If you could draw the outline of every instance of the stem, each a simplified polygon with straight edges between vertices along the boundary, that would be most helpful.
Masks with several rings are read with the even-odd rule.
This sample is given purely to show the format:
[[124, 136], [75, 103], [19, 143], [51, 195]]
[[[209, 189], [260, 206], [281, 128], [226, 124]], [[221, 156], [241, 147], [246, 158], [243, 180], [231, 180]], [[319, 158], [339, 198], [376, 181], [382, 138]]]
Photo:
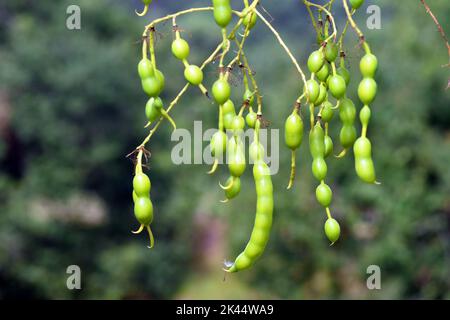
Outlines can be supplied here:
[[219, 118], [218, 127], [219, 131], [224, 131], [223, 114], [223, 105], [219, 105]]
[[151, 61], [154, 69], [156, 72], [156, 59], [154, 47], [154, 33], [152, 30], [150, 33], [150, 49]]
[[332, 219], [332, 217], [329, 207], [327, 207], [326, 210], [326, 212], [328, 219]]
[[337, 72], [335, 62], [333, 62], [331, 63], [333, 75], [336, 75]]
[[223, 63], [224, 59], [230, 48], [230, 42], [228, 39], [226, 29], [227, 28], [223, 28], [222, 31], [222, 44], [223, 50], [222, 55], [220, 59], [219, 67], [222, 68], [224, 67]]
[[304, 3], [310, 16], [313, 26], [316, 31], [317, 34], [320, 35], [322, 33], [317, 24], [312, 11], [309, 5], [308, 5], [306, 0], [304, 0]]
[[426, 0], [420, 0], [424, 7], [425, 7], [426, 11], [430, 16], [437, 27], [440, 34], [446, 45], [448, 52], [449, 59], [449, 63], [446, 65], [444, 66], [450, 67], [450, 45], [448, 39], [448, 38], [445, 33], [444, 30], [436, 17], [433, 13], [428, 5], [425, 1]]
[[135, 169], [135, 174], [139, 174], [142, 173], [142, 162], [143, 150], [141, 150], [143, 149], [139, 150], [137, 157], [137, 163]]
[[142, 58], [145, 59], [147, 58], [148, 43], [148, 39], [145, 37], [143, 37], [142, 54]]
[[312, 103], [311, 102], [309, 106], [310, 114], [310, 124], [311, 130], [313, 129], [314, 125], [314, 119], [315, 121], [314, 112], [314, 104]]
[[296, 171], [296, 152], [295, 150], [291, 150], [291, 169], [290, 178], [288, 184], [287, 189], [291, 189], [293, 185], [295, 179]]
[[[339, 39], [338, 44], [339, 47], [341, 52], [343, 51], [343, 43], [346, 33], [348, 29], [349, 24], [349, 20], [347, 20], [343, 30]], [[353, 15], [355, 11], [353, 10], [351, 14]]]
[[306, 88], [306, 77], [299, 64], [288, 47], [287, 46], [279, 34], [274, 28], [264, 17], [258, 10], [255, 10], [255, 12], [258, 16], [267, 26], [275, 36], [277, 39], [279, 43], [286, 52], [289, 57], [299, 73]]
[[212, 11], [214, 7], [200, 7], [198, 8], [191, 8], [186, 10], [180, 11], [176, 13], [168, 15], [164, 17], [153, 20], [150, 24], [148, 24], [145, 28], [146, 31], [157, 24], [177, 17], [182, 15], [191, 13], [196, 12]]
[[245, 67], [248, 73], [248, 75], [251, 81], [257, 100], [258, 109], [257, 112], [260, 116], [262, 113], [262, 97], [260, 93], [258, 85], [251, 69], [247, 58], [244, 52], [242, 50], [242, 58], [244, 63], [244, 67]]
[[362, 131], [361, 135], [362, 137], [366, 137], [367, 135], [367, 130], [368, 128], [367, 124], [364, 124], [362, 127]]

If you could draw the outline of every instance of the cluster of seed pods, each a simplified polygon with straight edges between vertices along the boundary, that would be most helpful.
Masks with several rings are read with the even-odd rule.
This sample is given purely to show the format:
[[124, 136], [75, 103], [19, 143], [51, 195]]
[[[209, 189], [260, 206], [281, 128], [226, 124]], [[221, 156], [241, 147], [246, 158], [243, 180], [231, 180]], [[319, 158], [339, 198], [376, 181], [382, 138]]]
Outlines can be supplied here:
[[[303, 123], [300, 111], [302, 102], [309, 105], [310, 124], [309, 141], [310, 151], [312, 158], [312, 173], [319, 183], [315, 193], [317, 201], [325, 208], [327, 218], [324, 226], [325, 234], [332, 244], [340, 238], [340, 227], [338, 221], [333, 218], [330, 207], [332, 200], [332, 191], [330, 187], [325, 181], [328, 169], [326, 159], [333, 154], [334, 144], [329, 132], [329, 127], [334, 115], [334, 110], [338, 109], [342, 126], [340, 130], [339, 138], [342, 150], [335, 158], [343, 158], [352, 147], [355, 159], [355, 169], [359, 178], [365, 182], [375, 184], [376, 182], [374, 165], [371, 152], [371, 144], [367, 136], [367, 129], [371, 114], [369, 106], [374, 100], [377, 90], [377, 85], [374, 79], [378, 64], [377, 59], [370, 51], [369, 45], [364, 41], [363, 46], [366, 53], [360, 61], [360, 69], [363, 79], [359, 84], [358, 93], [359, 98], [364, 105], [360, 111], [360, 118], [362, 126], [361, 136], [357, 139], [357, 132], [355, 127], [356, 111], [355, 103], [347, 96], [347, 89], [350, 82], [350, 74], [345, 65], [345, 55], [343, 51], [339, 54], [338, 45], [328, 33], [328, 26], [318, 34], [320, 48], [310, 54], [307, 63], [311, 76], [306, 82], [303, 93], [294, 105], [294, 109], [285, 122], [285, 142], [287, 147], [292, 150], [291, 165], [291, 172], [288, 189], [292, 187], [295, 177], [295, 150], [299, 148], [302, 142], [303, 132]], [[364, 1], [351, 1], [352, 9], [356, 10], [362, 5]], [[340, 66], [336, 66], [338, 54], [340, 58]], [[335, 101], [335, 107], [330, 101], [332, 97]]]
[[[133, 186], [134, 214], [140, 225], [135, 234], [147, 229], [151, 248], [154, 242], [150, 225], [153, 220], [153, 207], [150, 197], [151, 182], [143, 170], [142, 158], [147, 156], [146, 144], [164, 119], [169, 121], [176, 130], [176, 123], [168, 114], [190, 85], [198, 87], [204, 96], [212, 100], [217, 108], [217, 130], [211, 138], [209, 145], [214, 162], [208, 174], [215, 174], [225, 157], [229, 175], [224, 185], [219, 182], [225, 196], [222, 202], [228, 202], [237, 197], [241, 190], [241, 178], [247, 167], [246, 151], [244, 141], [244, 130], [253, 129], [253, 141], [247, 150], [253, 167], [253, 175], [257, 196], [254, 226], [247, 245], [233, 262], [226, 262], [224, 268], [225, 272], [235, 272], [250, 268], [263, 253], [270, 236], [274, 209], [273, 186], [269, 167], [265, 161], [265, 149], [260, 140], [260, 132], [264, 124], [262, 112], [262, 97], [244, 51], [244, 43], [260, 18], [276, 36], [283, 48], [293, 57], [279, 35], [257, 9], [260, 0], [243, 0], [244, 8], [240, 11], [234, 11], [229, 0], [211, 0], [212, 7], [193, 8], [156, 20], [146, 27], [143, 38], [142, 58], [138, 65], [138, 72], [144, 92], [150, 97], [144, 108], [148, 127], [153, 126], [148, 136], [136, 150], [137, 156]], [[330, 12], [334, 0], [323, 6], [303, 0], [306, 5], [318, 8], [320, 22], [323, 12], [327, 12], [327, 22], [317, 26], [317, 37], [320, 47], [309, 55], [307, 65], [311, 77], [307, 79], [296, 61], [292, 58], [302, 77], [304, 86], [285, 122], [284, 140], [286, 145], [291, 151], [291, 170], [287, 189], [292, 189], [296, 176], [296, 154], [304, 139], [305, 124], [302, 113], [309, 109], [309, 148], [312, 160], [311, 167], [312, 175], [317, 181], [315, 196], [318, 202], [325, 210], [327, 217], [323, 228], [326, 236], [333, 245], [340, 237], [340, 225], [331, 212], [333, 193], [327, 181], [328, 167], [327, 162], [332, 158], [342, 158], [353, 149], [356, 174], [365, 182], [376, 184], [376, 179], [371, 144], [366, 135], [371, 115], [370, 105], [374, 102], [377, 91], [377, 85], [374, 79], [378, 64], [377, 58], [371, 52], [367, 41], [362, 43], [365, 53], [360, 62], [360, 70], [363, 78], [359, 84], [358, 96], [363, 105], [359, 113], [362, 129], [358, 139], [355, 124], [357, 112], [356, 106], [346, 93], [352, 77], [347, 69], [342, 43], [345, 28], [340, 40], [336, 41], [337, 30]], [[197, 11], [212, 11], [215, 23], [221, 29], [222, 41], [216, 50], [201, 66], [189, 61], [191, 50], [188, 42], [183, 37], [175, 21], [179, 15]], [[172, 18], [174, 37], [171, 46], [172, 55], [182, 63], [187, 84], [166, 110], [161, 96], [166, 79], [157, 67], [154, 42], [155, 24]], [[243, 93], [238, 110], [232, 99], [233, 86], [230, 77], [237, 64], [243, 75]], [[219, 73], [209, 92], [204, 86], [203, 67], [215, 59], [219, 60]], [[336, 111], [338, 111], [340, 123], [339, 141], [342, 151], [335, 156], [335, 147], [330, 129]], [[349, 0], [353, 10], [348, 17], [350, 24], [354, 24], [351, 15], [363, 4], [363, 0]], [[146, 13], [151, 0], [145, 0], [142, 15]], [[225, 61], [233, 51], [236, 55], [227, 65]], [[239, 20], [228, 32], [234, 16]], [[333, 34], [328, 33], [331, 25], [334, 29]], [[237, 51], [230, 50], [234, 42]], [[342, 0], [348, 12], [346, 0]]]

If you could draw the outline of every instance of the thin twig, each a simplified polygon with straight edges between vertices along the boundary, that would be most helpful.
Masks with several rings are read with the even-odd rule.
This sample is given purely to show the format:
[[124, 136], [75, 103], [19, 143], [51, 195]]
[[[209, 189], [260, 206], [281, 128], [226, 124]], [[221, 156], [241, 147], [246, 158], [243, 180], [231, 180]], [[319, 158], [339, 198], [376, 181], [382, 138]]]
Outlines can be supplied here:
[[357, 34], [360, 40], [361, 44], [366, 52], [367, 53], [371, 53], [370, 48], [368, 44], [365, 40], [365, 39], [364, 35], [355, 22], [352, 16], [352, 12], [350, 10], [348, 5], [347, 0], [342, 0], [345, 11], [347, 15], [347, 18], [350, 24]]
[[280, 35], [274, 28], [264, 17], [258, 10], [254, 10], [258, 16], [267, 26], [275, 36], [277, 39], [279, 43], [286, 52], [289, 57], [294, 65], [301, 76], [303, 82], [305, 85], [305, 89], [306, 87], [306, 77], [302, 69], [292, 53], [281, 37]]
[[443, 66], [444, 67], [450, 67], [450, 46], [449, 41], [444, 31], [444, 30], [436, 17], [433, 13], [428, 5], [425, 1], [426, 0], [420, 0], [424, 7], [425, 7], [426, 11], [430, 16], [434, 22], [437, 27], [440, 34], [446, 45], [448, 52], [449, 59], [449, 63]]

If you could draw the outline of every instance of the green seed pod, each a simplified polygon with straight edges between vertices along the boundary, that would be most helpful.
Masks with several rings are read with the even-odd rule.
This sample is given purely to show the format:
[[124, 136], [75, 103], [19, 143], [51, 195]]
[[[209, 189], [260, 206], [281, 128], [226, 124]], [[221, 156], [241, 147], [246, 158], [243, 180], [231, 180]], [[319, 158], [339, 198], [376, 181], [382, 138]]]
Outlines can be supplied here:
[[357, 135], [356, 128], [352, 125], [345, 125], [341, 128], [340, 135], [340, 142], [342, 146], [346, 149], [350, 148], [354, 143], [356, 139]]
[[135, 193], [137, 197], [149, 197], [149, 195], [151, 188], [151, 184], [150, 180], [146, 174], [142, 173], [137, 173], [133, 179], [133, 185], [134, 193]]
[[250, 30], [254, 27], [257, 21], [257, 16], [255, 12], [250, 12], [252, 13], [247, 14], [243, 20], [243, 24], [246, 29], [248, 28]]
[[250, 110], [246, 117], [246, 122], [249, 128], [255, 128], [256, 123], [257, 119], [257, 115], [253, 110], [251, 107]]
[[232, 182], [232, 187], [228, 189], [225, 190], [225, 192], [226, 198], [230, 200], [234, 198], [240, 193], [241, 187], [241, 183], [240, 178], [236, 177], [229, 177], [226, 183], [226, 185], [231, 185]]
[[265, 152], [265, 150], [262, 144], [260, 143], [256, 143], [256, 141], [254, 141], [250, 144], [249, 151], [249, 155], [251, 160], [255, 163], [258, 161], [263, 159]]
[[220, 105], [224, 104], [225, 102], [229, 100], [231, 93], [231, 88], [227, 80], [223, 79], [218, 79], [213, 85], [212, 90], [212, 94], [216, 102]]
[[172, 52], [175, 57], [180, 60], [184, 60], [188, 58], [190, 53], [190, 48], [188, 42], [181, 38], [180, 38], [173, 40], [171, 47]]
[[236, 115], [236, 112], [234, 104], [231, 100], [229, 100], [225, 102], [222, 107], [223, 113], [223, 120], [224, 126], [226, 130], [232, 130], [232, 124], [233, 120]]
[[340, 228], [339, 224], [335, 219], [331, 218], [328, 218], [324, 226], [325, 233], [330, 242], [333, 244], [339, 239], [340, 235]]
[[292, 150], [299, 148], [302, 142], [303, 136], [303, 131], [304, 129], [303, 122], [298, 112], [293, 112], [287, 119], [285, 123], [285, 142], [288, 148]]
[[214, 0], [212, 1], [213, 7], [227, 6], [230, 6], [230, 0]]
[[321, 69], [325, 62], [325, 57], [323, 52], [321, 51], [323, 50], [319, 50], [315, 51], [309, 56], [307, 64], [309, 69], [311, 73], [315, 73], [319, 71]]
[[375, 75], [378, 67], [378, 61], [376, 56], [370, 53], [363, 56], [360, 62], [360, 70], [363, 77], [372, 78], [374, 78]]
[[157, 70], [154, 73], [154, 75], [146, 78], [142, 79], [142, 86], [144, 91], [151, 97], [158, 97], [164, 88], [165, 82], [164, 76], [161, 71]]
[[150, 198], [146, 197], [139, 197], [135, 202], [134, 208], [134, 212], [135, 216], [139, 223], [146, 226], [150, 224], [153, 220], [153, 206], [151, 201]]
[[232, 9], [228, 1], [228, 4], [226, 4], [214, 6], [214, 18], [216, 22], [217, 25], [222, 28], [226, 28], [231, 21], [232, 19]]
[[334, 115], [333, 105], [328, 101], [327, 101], [323, 103], [323, 108], [321, 111], [321, 118], [323, 122], [327, 123], [331, 121]]
[[314, 104], [316, 105], [314, 106], [318, 106], [320, 105], [324, 102], [327, 97], [327, 89], [323, 83], [321, 83], [319, 87], [319, 95], [316, 100]]
[[356, 172], [360, 179], [368, 183], [376, 183], [376, 176], [373, 162], [371, 156], [371, 144], [369, 140], [365, 137], [361, 137], [356, 140], [354, 146], [355, 164], [355, 168]]
[[222, 157], [225, 153], [227, 144], [227, 135], [222, 131], [217, 131], [212, 137], [210, 143], [210, 147], [212, 156], [218, 158]]
[[202, 83], [203, 79], [203, 73], [201, 69], [198, 66], [194, 65], [190, 65], [186, 67], [184, 73], [185, 78], [190, 84], [194, 85], [198, 85]]
[[316, 74], [317, 78], [322, 82], [326, 82], [327, 79], [329, 75], [330, 71], [330, 69], [328, 63], [324, 63], [322, 67]]
[[326, 184], [325, 183], [321, 183], [316, 189], [316, 197], [318, 201], [323, 207], [327, 208], [331, 204], [332, 198], [332, 191], [330, 187]]
[[311, 79], [306, 82], [306, 86], [308, 90], [307, 94], [308, 96], [308, 100], [310, 103], [314, 103], [317, 99], [318, 98], [320, 93], [320, 89], [319, 85], [315, 80]]
[[335, 61], [338, 55], [338, 50], [336, 44], [332, 42], [328, 42], [325, 48], [325, 56], [326, 60], [330, 62], [330, 63]]
[[337, 72], [338, 76], [339, 75], [344, 79], [347, 86], [349, 85], [350, 81], [351, 78], [350, 73], [345, 67], [339, 67], [336, 72]]
[[347, 98], [345, 98], [340, 101], [339, 110], [339, 114], [341, 121], [345, 124], [353, 124], [355, 120], [356, 116], [356, 109], [354, 104], [353, 101]]
[[146, 58], [145, 58], [141, 60], [138, 65], [138, 73], [140, 77], [142, 80], [146, 78], [148, 78], [154, 76], [154, 71], [153, 66], [150, 60]]
[[371, 112], [370, 108], [366, 105], [361, 109], [360, 114], [360, 119], [361, 123], [363, 126], [367, 126], [369, 124], [371, 116]]
[[230, 272], [236, 272], [250, 267], [263, 252], [268, 241], [272, 224], [273, 206], [273, 188], [269, 169], [263, 161], [258, 161], [253, 168], [253, 174], [255, 182], [257, 197], [256, 213], [254, 227], [249, 241], [243, 252], [239, 254], [235, 261], [227, 271]]
[[371, 158], [362, 158], [360, 159], [355, 159], [355, 169], [358, 176], [361, 180], [367, 183], [371, 184], [376, 183], [376, 176], [373, 161]]
[[245, 128], [245, 120], [242, 116], [238, 115], [237, 115], [233, 118], [232, 125], [232, 130], [236, 131], [235, 132], [235, 133], [239, 133], [241, 131]]
[[346, 91], [346, 83], [344, 79], [344, 78], [337, 74], [332, 76], [331, 76], [329, 80], [329, 89], [332, 95], [337, 99], [341, 99], [345, 95]]
[[355, 142], [354, 147], [354, 151], [355, 157], [360, 158], [370, 158], [371, 156], [371, 145], [370, 140], [364, 137], [361, 137]]
[[333, 142], [330, 136], [326, 135], [328, 136], [325, 136], [324, 145], [325, 143], [325, 152], [324, 157], [326, 158], [330, 156], [333, 152], [333, 147], [334, 149]]
[[150, 98], [146, 104], [145, 113], [148, 121], [152, 123], [153, 122], [160, 118], [162, 114], [161, 112], [162, 106], [162, 100], [158, 97], [156, 98]]
[[[234, 146], [234, 150], [230, 151], [229, 155], [228, 164], [229, 170], [231, 175], [235, 177], [239, 177], [244, 173], [246, 166], [245, 153], [242, 144], [242, 142], [238, 141]], [[233, 136], [230, 140], [234, 140]]]
[[358, 9], [364, 4], [364, 0], [352, 0], [348, 1], [350, 2], [352, 9], [358, 10], [356, 9]]
[[327, 174], [327, 165], [324, 159], [322, 158], [316, 158], [313, 160], [312, 167], [312, 171], [315, 178], [319, 181], [321, 181], [325, 179]]
[[324, 132], [320, 124], [318, 122], [313, 128], [310, 133], [309, 139], [310, 149], [311, 154], [314, 159], [319, 158], [323, 158], [324, 156], [325, 151], [324, 138]]

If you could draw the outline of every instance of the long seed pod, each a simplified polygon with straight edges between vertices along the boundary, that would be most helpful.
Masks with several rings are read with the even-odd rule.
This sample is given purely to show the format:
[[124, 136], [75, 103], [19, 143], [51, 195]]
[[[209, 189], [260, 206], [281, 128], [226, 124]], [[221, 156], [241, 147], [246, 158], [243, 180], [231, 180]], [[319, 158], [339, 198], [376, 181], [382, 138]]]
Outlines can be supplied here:
[[[273, 187], [269, 168], [263, 160], [263, 156], [260, 156], [255, 163], [253, 169], [253, 174], [255, 182], [257, 197], [256, 213], [254, 226], [248, 243], [243, 252], [242, 251], [231, 265], [227, 265], [228, 268], [223, 270], [231, 273], [240, 271], [248, 268], [253, 265], [257, 258], [261, 256], [265, 248], [269, 238], [272, 224], [274, 201], [273, 203]], [[260, 120], [257, 120], [256, 129], [259, 133]]]

